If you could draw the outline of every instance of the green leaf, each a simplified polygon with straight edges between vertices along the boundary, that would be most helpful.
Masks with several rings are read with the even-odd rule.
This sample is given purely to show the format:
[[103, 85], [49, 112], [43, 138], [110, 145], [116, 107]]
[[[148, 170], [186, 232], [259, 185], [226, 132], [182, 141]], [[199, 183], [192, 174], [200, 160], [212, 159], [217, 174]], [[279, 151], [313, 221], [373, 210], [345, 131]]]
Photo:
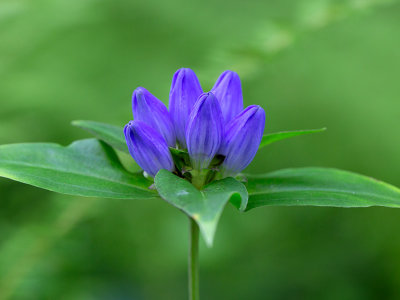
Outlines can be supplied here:
[[190, 166], [191, 164], [189, 155], [187, 151], [180, 150], [175, 148], [169, 147], [170, 152], [174, 161], [175, 165], [178, 169], [180, 171], [181, 171], [186, 167]]
[[77, 120], [72, 122], [72, 125], [79, 127], [85, 130], [94, 135], [94, 136], [110, 145], [116, 149], [129, 154], [124, 135], [122, 127], [117, 126], [99, 122], [82, 120]]
[[230, 200], [237, 207], [244, 211], [247, 204], [248, 195], [245, 186], [241, 183], [231, 177], [215, 181], [205, 186], [202, 190], [198, 190], [189, 182], [177, 176], [166, 170], [160, 170], [155, 177], [155, 185], [161, 197], [168, 202], [181, 210], [196, 221], [208, 246], [212, 246], [214, 236], [219, 219], [226, 203]]
[[260, 144], [259, 149], [269, 144], [285, 139], [297, 136], [302, 135], [321, 132], [326, 130], [326, 128], [322, 128], [318, 129], [304, 130], [290, 131], [286, 131], [268, 134], [267, 134], [263, 136]]
[[73, 195], [128, 199], [140, 199], [157, 197], [156, 192], [148, 189], [151, 182], [147, 180], [140, 173], [132, 174], [125, 170], [118, 159], [114, 150], [108, 145], [95, 139], [78, 140], [66, 147], [55, 144], [41, 143], [13, 144], [0, 146], [0, 176], [56, 192]]
[[400, 190], [396, 187], [372, 178], [350, 172], [336, 169], [320, 168], [300, 168], [298, 169], [286, 169], [280, 170], [259, 176], [249, 176], [247, 186], [249, 194], [249, 199], [247, 210], [264, 205], [275, 206], [307, 206], [360, 207], [377, 206], [400, 207]]

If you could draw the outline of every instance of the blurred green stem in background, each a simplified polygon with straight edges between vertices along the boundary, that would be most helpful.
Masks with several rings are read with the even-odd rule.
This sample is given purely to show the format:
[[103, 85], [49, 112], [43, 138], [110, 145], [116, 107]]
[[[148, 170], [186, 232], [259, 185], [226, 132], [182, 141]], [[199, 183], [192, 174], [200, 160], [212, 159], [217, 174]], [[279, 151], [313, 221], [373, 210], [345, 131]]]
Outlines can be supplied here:
[[189, 251], [188, 273], [189, 279], [189, 300], [199, 300], [199, 263], [198, 265], [199, 257], [199, 228], [194, 219], [189, 216], [190, 226], [190, 237], [189, 244], [190, 242]]

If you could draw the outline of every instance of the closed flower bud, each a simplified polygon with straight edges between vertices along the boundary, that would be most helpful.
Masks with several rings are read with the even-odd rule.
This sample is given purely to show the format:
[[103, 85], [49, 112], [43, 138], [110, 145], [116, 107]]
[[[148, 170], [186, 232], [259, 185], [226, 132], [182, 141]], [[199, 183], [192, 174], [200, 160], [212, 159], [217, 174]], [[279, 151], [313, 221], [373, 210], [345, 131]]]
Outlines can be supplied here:
[[141, 168], [151, 176], [154, 177], [160, 169], [165, 169], [170, 171], [174, 171], [174, 165], [172, 157], [167, 144], [165, 140], [160, 133], [145, 123], [144, 122], [135, 120], [130, 122], [125, 126], [124, 131], [125, 136], [129, 151], [132, 157]]
[[147, 90], [143, 87], [139, 87], [133, 92], [132, 101], [132, 107], [134, 120], [142, 121], [157, 131], [163, 136], [167, 143], [171, 147], [176, 147], [176, 140], [175, 133], [171, 117], [165, 105], [158, 99]]
[[265, 111], [259, 106], [253, 105], [248, 107], [226, 125], [226, 128], [222, 145], [219, 154], [225, 155], [225, 160], [221, 166], [221, 170], [224, 176], [233, 176], [247, 167], [253, 159], [259, 147], [263, 134], [265, 123]]
[[229, 122], [243, 110], [243, 99], [240, 79], [237, 73], [230, 71], [225, 71], [219, 77], [211, 91], [212, 91], [218, 100], [220, 104], [225, 123]]
[[192, 165], [197, 171], [208, 167], [211, 161], [219, 149], [221, 144], [223, 132], [223, 119], [221, 109], [217, 99], [211, 92], [201, 95], [194, 106], [189, 118], [186, 131], [186, 137], [188, 153], [191, 159]]
[[202, 89], [196, 74], [191, 69], [183, 68], [177, 71], [174, 75], [171, 86], [169, 108], [172, 119], [174, 124], [176, 136], [180, 147], [184, 148], [186, 145], [185, 133], [188, 120], [193, 107], [197, 99], [202, 93]]

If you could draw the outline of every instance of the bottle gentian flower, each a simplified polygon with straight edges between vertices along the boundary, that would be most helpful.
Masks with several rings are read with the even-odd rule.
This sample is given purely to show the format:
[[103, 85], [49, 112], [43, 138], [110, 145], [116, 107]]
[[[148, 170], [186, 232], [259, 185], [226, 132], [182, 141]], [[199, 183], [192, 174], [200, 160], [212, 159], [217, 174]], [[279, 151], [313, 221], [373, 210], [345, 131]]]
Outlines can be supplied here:
[[142, 121], [151, 127], [156, 130], [163, 136], [167, 143], [171, 147], [176, 147], [176, 142], [175, 131], [173, 125], [172, 120], [165, 105], [158, 99], [147, 90], [143, 87], [139, 87], [133, 92], [132, 101], [132, 108], [134, 120]]
[[174, 171], [174, 165], [172, 157], [167, 144], [165, 140], [160, 133], [145, 123], [144, 122], [135, 120], [130, 122], [125, 126], [124, 131], [125, 137], [130, 154], [141, 168], [152, 177], [154, 177], [160, 169], [166, 169], [170, 171]]
[[[211, 91], [207, 93], [203, 93], [199, 82], [195, 74], [191, 69], [184, 68], [179, 70], [174, 74], [170, 94], [170, 112], [164, 104], [143, 87], [137, 88], [133, 94], [132, 104], [134, 119], [126, 125], [124, 131], [127, 144], [131, 155], [143, 170], [154, 177], [160, 169], [166, 169], [190, 181], [199, 188], [215, 178], [233, 176], [240, 172], [249, 165], [256, 153], [262, 138], [265, 124], [265, 112], [260, 106], [252, 105], [243, 110], [243, 100], [240, 80], [238, 74], [232, 71], [226, 71], [221, 74]], [[181, 149], [177, 152], [171, 149], [177, 147]]]
[[177, 140], [181, 148], [186, 148], [186, 128], [190, 113], [196, 101], [203, 91], [196, 75], [191, 69], [187, 68], [180, 69], [174, 74], [171, 87], [169, 101], [169, 109], [174, 124]]
[[218, 152], [226, 157], [221, 167], [222, 172], [224, 177], [233, 176], [247, 167], [253, 159], [259, 147], [263, 134], [265, 123], [265, 111], [260, 106], [254, 105], [248, 107], [226, 125], [225, 132], [223, 139], [223, 144]]
[[237, 73], [232, 71], [227, 70], [220, 75], [211, 91], [212, 91], [218, 100], [220, 104], [225, 123], [229, 122], [231, 120], [243, 110], [243, 100], [241, 84], [240, 79]]
[[197, 101], [189, 117], [186, 132], [186, 139], [188, 152], [191, 159], [193, 168], [199, 170], [207, 168], [219, 149], [221, 144], [223, 132], [223, 119], [221, 109], [218, 101], [212, 92], [209, 92], [201, 95]]

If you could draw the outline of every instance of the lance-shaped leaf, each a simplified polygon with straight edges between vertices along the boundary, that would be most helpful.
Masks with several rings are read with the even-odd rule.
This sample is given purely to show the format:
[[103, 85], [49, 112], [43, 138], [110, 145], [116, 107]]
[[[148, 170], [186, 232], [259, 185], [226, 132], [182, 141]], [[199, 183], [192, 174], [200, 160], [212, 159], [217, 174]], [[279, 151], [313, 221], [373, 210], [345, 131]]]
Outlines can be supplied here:
[[286, 131], [268, 134], [265, 134], [262, 138], [259, 148], [259, 149], [267, 145], [275, 142], [278, 141], [297, 136], [302, 135], [321, 132], [326, 130], [326, 128], [319, 128], [321, 129], [302, 130], [290, 131]]
[[129, 154], [129, 151], [125, 140], [123, 127], [108, 124], [94, 121], [82, 120], [77, 120], [72, 122], [72, 125], [79, 127], [85, 130], [94, 135], [94, 136], [110, 145], [116, 149]]
[[[89, 132], [99, 139], [100, 139], [107, 143], [113, 147], [119, 150], [129, 154], [128, 150], [123, 133], [123, 127], [119, 127], [117, 126], [99, 122], [91, 121], [77, 120], [79, 121], [73, 121], [72, 124], [81, 128]], [[321, 132], [326, 130], [326, 128], [322, 128], [320, 129], [303, 130], [291, 131], [286, 131], [268, 134], [263, 136], [260, 144], [259, 149], [265, 146], [274, 142], [293, 137], [302, 135]]]
[[247, 210], [257, 207], [266, 205], [273, 206], [321, 206], [344, 207], [364, 207], [375, 206], [400, 207], [400, 190], [396, 187], [369, 177], [346, 171], [336, 169], [322, 168], [300, 168], [296, 169], [285, 169], [258, 176], [249, 176], [247, 186], [249, 194], [249, 199]]
[[219, 219], [226, 203], [230, 200], [239, 209], [244, 210], [247, 204], [248, 195], [245, 186], [236, 180], [230, 177], [221, 180], [215, 181], [205, 186], [202, 190], [198, 190], [189, 182], [165, 170], [160, 170], [155, 177], [155, 185], [161, 197], [168, 202], [181, 210], [196, 221], [208, 246], [212, 246], [214, 236]]
[[139, 173], [133, 174], [126, 171], [121, 164], [114, 150], [106, 144], [95, 139], [78, 140], [65, 148], [57, 144], [43, 143], [12, 144], [0, 146], [0, 176], [56, 192], [73, 195], [128, 199], [141, 199], [158, 197], [156, 192], [148, 189], [151, 182], [147, 180]]

